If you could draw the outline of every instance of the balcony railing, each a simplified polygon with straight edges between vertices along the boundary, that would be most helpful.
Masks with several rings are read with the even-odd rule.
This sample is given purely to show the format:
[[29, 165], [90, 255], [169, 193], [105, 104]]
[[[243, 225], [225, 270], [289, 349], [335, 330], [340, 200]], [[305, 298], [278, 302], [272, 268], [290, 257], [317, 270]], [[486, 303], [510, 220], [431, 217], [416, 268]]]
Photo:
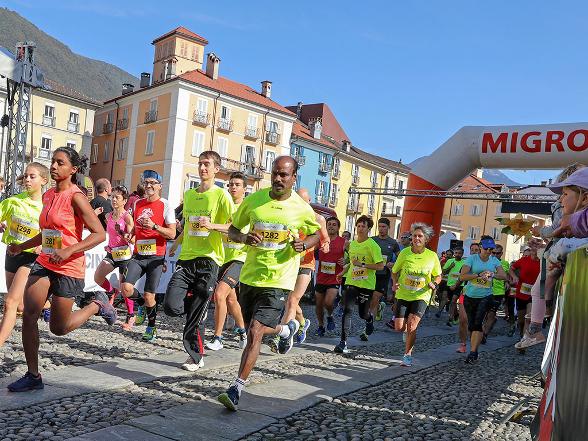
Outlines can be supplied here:
[[77, 133], [79, 130], [79, 123], [75, 122], [68, 121], [67, 126], [67, 130], [70, 132]]
[[316, 203], [323, 205], [327, 205], [328, 197], [325, 195], [317, 195], [316, 198]]
[[253, 140], [257, 140], [259, 137], [259, 128], [254, 127], [250, 127], [246, 126], [245, 129], [244, 135], [245, 137]]
[[55, 117], [53, 116], [43, 115], [42, 125], [53, 127], [55, 126]]
[[352, 185], [356, 186], [360, 184], [359, 183], [360, 177], [357, 175], [353, 176], [352, 177]]
[[369, 216], [373, 216], [375, 212], [375, 206], [371, 205], [368, 205], [368, 214]]
[[46, 149], [42, 148], [34, 147], [34, 154], [35, 158], [46, 160], [49, 160], [51, 157], [51, 153], [50, 149]]
[[268, 144], [277, 145], [280, 143], [280, 134], [276, 132], [266, 132], [265, 140]]
[[303, 155], [302, 155], [296, 154], [298, 155], [294, 155], [294, 159], [297, 161], [299, 166], [303, 166], [305, 165], [306, 157]]
[[122, 118], [124, 119], [119, 119], [117, 122], [117, 130], [124, 130], [128, 129], [128, 119], [126, 118]]
[[264, 173], [262, 168], [253, 164], [246, 163], [223, 157], [221, 160], [221, 169], [227, 172], [234, 172], [238, 171], [243, 173], [247, 176], [254, 179], [258, 180], [263, 178]]
[[205, 127], [209, 125], [210, 121], [210, 114], [202, 111], [196, 110], [195, 109], [193, 116], [193, 123], [197, 125]]
[[113, 132], [114, 124], [112, 123], [106, 123], [104, 124], [103, 125], [103, 134], [108, 134]]
[[350, 213], [360, 213], [363, 211], [364, 205], [363, 203], [357, 202], [350, 200], [348, 203], [347, 208], [347, 212]]
[[450, 220], [446, 218], [443, 218], [442, 221], [442, 225], [449, 227], [460, 228], [461, 228], [461, 222], [459, 221]]
[[157, 118], [158, 114], [157, 110], [150, 110], [145, 113], [145, 117], [144, 122], [145, 124], [150, 123], [157, 121]]
[[337, 206], [338, 202], [338, 198], [330, 198], [329, 201], [329, 206], [333, 208]]
[[217, 124], [217, 126], [218, 130], [226, 132], [230, 132], [233, 131], [233, 121], [229, 119], [221, 118], [220, 118]]
[[340, 168], [334, 168], [332, 175], [332, 178], [335, 179], [339, 179], [340, 177], [341, 171], [340, 173]]
[[324, 162], [319, 164], [319, 172], [322, 173], [326, 173], [330, 172], [331, 168], [331, 165], [328, 163], [324, 163]]

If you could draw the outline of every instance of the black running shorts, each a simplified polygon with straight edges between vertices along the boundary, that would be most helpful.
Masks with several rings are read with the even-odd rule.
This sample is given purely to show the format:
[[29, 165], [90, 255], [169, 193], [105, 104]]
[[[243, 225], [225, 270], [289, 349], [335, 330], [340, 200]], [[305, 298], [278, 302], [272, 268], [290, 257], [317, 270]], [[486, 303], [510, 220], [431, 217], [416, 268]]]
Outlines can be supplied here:
[[52, 295], [55, 297], [70, 298], [72, 299], [78, 296], [83, 296], [84, 286], [84, 279], [80, 279], [60, 274], [46, 268], [38, 263], [36, 262], [32, 265], [29, 277], [49, 278], [50, 284], [48, 295]]
[[163, 267], [165, 260], [163, 256], [144, 256], [134, 255], [132, 259], [128, 261], [128, 265], [123, 275], [123, 283], [129, 283], [133, 285], [144, 275], [146, 275], [146, 279], [144, 287], [144, 292], [155, 294], [163, 271]]
[[414, 300], [410, 301], [406, 300], [398, 299], [396, 301], [396, 307], [395, 316], [398, 318], [408, 318], [409, 314], [415, 315], [421, 318], [423, 317], [427, 308], [428, 304], [423, 300]]
[[315, 293], [325, 294], [329, 289], [334, 289], [339, 290], [340, 285], [336, 284], [316, 284], [315, 287]]
[[284, 305], [290, 291], [281, 288], [261, 287], [255, 287], [241, 283], [240, 286], [239, 300], [245, 323], [250, 324], [254, 319], [267, 327], [274, 328], [279, 324]]
[[376, 283], [374, 291], [386, 295], [388, 292], [390, 281], [390, 276], [387, 274], [383, 275], [376, 275]]
[[13, 256], [6, 253], [5, 260], [5, 271], [11, 273], [16, 273], [20, 267], [24, 267], [31, 268], [35, 262], [38, 256], [37, 254], [28, 252], [23, 252]]
[[219, 273], [219, 282], [224, 282], [233, 289], [234, 289], [238, 286], [240, 277], [240, 273], [243, 266], [243, 262], [237, 260], [233, 260], [226, 263], [220, 268]]

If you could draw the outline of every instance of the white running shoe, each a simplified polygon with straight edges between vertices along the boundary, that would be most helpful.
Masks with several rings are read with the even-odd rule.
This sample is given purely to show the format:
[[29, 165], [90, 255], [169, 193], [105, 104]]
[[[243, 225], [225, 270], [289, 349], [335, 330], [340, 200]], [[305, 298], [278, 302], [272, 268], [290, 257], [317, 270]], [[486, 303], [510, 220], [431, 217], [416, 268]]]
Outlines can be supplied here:
[[246, 347], [247, 343], [247, 333], [242, 333], [238, 335], [239, 339], [239, 347], [240, 349], [244, 349]]
[[207, 342], [205, 346], [206, 346], [206, 348], [213, 351], [217, 351], [223, 348], [224, 346], [220, 337], [216, 336], [214, 336], [211, 341]]
[[202, 357], [198, 363], [197, 363], [190, 357], [188, 357], [188, 359], [181, 366], [182, 369], [192, 372], [196, 371], [204, 366], [204, 361]]
[[524, 336], [519, 342], [515, 344], [515, 348], [520, 349], [524, 349], [531, 346], [535, 345], [540, 344], [546, 341], [546, 339], [542, 332], [539, 332], [535, 334], [531, 335], [525, 332]]

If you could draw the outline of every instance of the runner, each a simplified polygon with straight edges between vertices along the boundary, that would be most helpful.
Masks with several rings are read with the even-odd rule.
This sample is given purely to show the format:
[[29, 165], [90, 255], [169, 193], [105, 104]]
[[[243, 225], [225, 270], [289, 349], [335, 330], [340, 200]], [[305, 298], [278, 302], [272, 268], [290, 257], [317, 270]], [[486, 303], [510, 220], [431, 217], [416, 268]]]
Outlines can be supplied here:
[[[495, 278], [492, 283], [493, 301], [492, 305], [489, 307], [483, 328], [483, 336], [481, 342], [482, 344], [486, 344], [487, 338], [494, 326], [496, 321], [496, 315], [502, 304], [506, 304], [505, 300], [508, 287], [507, 281], [501, 280]], [[502, 259], [503, 249], [502, 245], [496, 243], [496, 247], [492, 253], [494, 257], [500, 261], [503, 270], [507, 275], [511, 266], [508, 261]]]
[[[246, 344], [247, 338], [245, 326], [237, 295], [240, 273], [247, 254], [247, 250], [244, 244], [236, 243], [229, 240], [227, 235], [229, 224], [218, 230], [224, 232], [222, 236], [225, 256], [224, 263], [219, 272], [220, 277], [214, 293], [215, 313], [215, 327], [213, 339], [205, 345], [209, 349], [215, 351], [223, 348], [222, 332], [227, 316], [227, 309], [236, 323], [235, 331], [239, 337], [239, 346], [242, 350]], [[234, 204], [233, 213], [238, 209], [244, 198], [246, 178], [242, 172], [233, 172], [229, 180], [229, 193]]]
[[145, 188], [143, 182], [139, 182], [141, 183], [138, 183], [135, 191], [129, 195], [128, 201], [125, 205], [125, 210], [129, 212], [132, 216], [133, 215], [132, 211], [135, 205], [136, 201], [145, 197]]
[[531, 320], [526, 318], [526, 314], [530, 314], [531, 306], [531, 289], [540, 273], [540, 264], [536, 248], [532, 249], [528, 247], [528, 254], [524, 256], [513, 264], [510, 270], [510, 276], [513, 286], [516, 286], [516, 291], [517, 325], [521, 340]]
[[349, 257], [350, 261], [337, 276], [338, 281], [345, 275], [346, 279], [343, 296], [343, 305], [344, 309], [342, 319], [341, 342], [333, 349], [337, 353], [347, 353], [347, 335], [351, 327], [352, 313], [352, 306], [357, 300], [359, 317], [366, 322], [364, 331], [360, 336], [361, 340], [367, 341], [374, 329], [374, 318], [369, 309], [372, 295], [376, 285], [376, 271], [381, 269], [385, 266], [379, 245], [369, 236], [369, 232], [373, 226], [373, 221], [370, 217], [363, 215], [356, 220], [356, 231], [357, 239], [349, 243]]
[[490, 306], [493, 301], [492, 297], [492, 282], [495, 277], [502, 280], [507, 280], [507, 276], [502, 268], [500, 261], [493, 256], [492, 252], [495, 248], [495, 243], [492, 237], [484, 235], [481, 239], [480, 246], [480, 253], [469, 256], [462, 267], [460, 274], [460, 281], [468, 281], [463, 290], [465, 295], [463, 305], [467, 315], [468, 323], [468, 329], [471, 333], [470, 342], [470, 352], [464, 362], [471, 364], [475, 363], [478, 359], [478, 348], [482, 339], [483, 333], [483, 321]]
[[[446, 256], [451, 256], [444, 263], [440, 261], [443, 271], [442, 280], [439, 286], [438, 291], [440, 298], [438, 311], [435, 317], [440, 318], [442, 312], [448, 303], [449, 303], [447, 326], [452, 326], [452, 322], [455, 312], [455, 307], [452, 301], [453, 294], [458, 285], [462, 285], [458, 281], [459, 271], [463, 262], [463, 248], [459, 247], [454, 250], [449, 250], [446, 252]], [[448, 279], [451, 272], [451, 281]]]
[[480, 254], [481, 246], [479, 243], [471, 243], [470, 246], [470, 255], [475, 255]]
[[385, 303], [381, 301], [382, 297], [388, 296], [391, 278], [391, 269], [400, 251], [399, 245], [397, 241], [389, 236], [390, 221], [386, 218], [381, 218], [378, 222], [378, 235], [371, 237], [380, 247], [382, 255], [384, 259], [385, 265], [383, 269], [376, 271], [376, 286], [371, 301], [370, 308], [370, 312], [374, 317], [376, 321], [381, 321], [383, 317], [383, 313], [385, 308]]
[[[104, 288], [111, 297], [111, 305], [117, 292], [106, 278], [114, 269], [118, 269], [120, 277], [122, 277], [132, 256], [132, 244], [126, 238], [132, 231], [134, 226], [132, 217], [124, 208], [125, 204], [128, 199], [128, 192], [125, 186], [118, 186], [111, 190], [111, 198], [113, 211], [109, 212], [106, 216], [106, 230], [108, 234], [108, 244], [105, 249], [107, 253], [105, 257], [99, 265], [94, 275], [94, 280], [96, 284]], [[133, 300], [125, 297], [125, 302], [127, 309], [127, 316], [122, 328], [129, 330], [133, 327], [135, 320]]]
[[413, 359], [412, 353], [416, 339], [416, 331], [434, 292], [441, 280], [442, 271], [439, 259], [435, 252], [426, 248], [426, 244], [430, 241], [434, 233], [432, 227], [423, 223], [415, 223], [411, 225], [412, 246], [404, 248], [400, 253], [397, 260], [392, 269], [392, 275], [394, 286], [396, 291], [397, 307], [395, 323], [397, 332], [406, 332], [405, 351], [401, 365], [411, 367]]
[[[326, 221], [326, 227], [330, 240], [329, 253], [319, 250], [318, 272], [316, 277], [317, 281], [315, 288], [315, 307], [318, 323], [316, 335], [320, 337], [324, 336], [326, 331], [334, 331], [336, 326], [333, 316], [334, 303], [339, 292], [340, 285], [337, 279], [337, 274], [341, 272], [345, 262], [344, 255], [346, 242], [344, 238], [339, 236], [340, 222], [337, 217], [329, 217]], [[327, 327], [324, 326], [324, 310], [327, 309]]]
[[[156, 324], [157, 306], [155, 296], [164, 266], [167, 240], [172, 240], [175, 236], [175, 219], [174, 212], [166, 199], [161, 198], [161, 176], [153, 170], [145, 170], [142, 175], [143, 184], [145, 189], [145, 198], [137, 200], [132, 208], [134, 226], [133, 232], [126, 235], [124, 239], [130, 240], [131, 236], [135, 235], [135, 244], [133, 257], [128, 262], [126, 270], [123, 275], [121, 290], [124, 297], [137, 299], [139, 306], [135, 321], [136, 325], [142, 325], [147, 317], [148, 323], [142, 338], [145, 341], [153, 341], [157, 336]], [[135, 285], [142, 275], [146, 275], [143, 297], [141, 298]]]
[[[73, 148], [67, 147], [59, 147], [54, 151], [51, 162], [50, 173], [57, 186], [48, 190], [43, 196], [43, 207], [39, 220], [40, 233], [21, 244], [11, 243], [8, 248], [9, 254], [16, 255], [42, 245], [42, 251], [33, 265], [25, 288], [23, 321], [22, 326], [23, 344], [28, 370], [22, 378], [8, 385], [9, 392], [20, 392], [44, 388], [38, 365], [39, 334], [37, 321], [48, 297], [52, 294], [50, 324], [50, 329], [53, 334], [63, 336], [78, 328], [93, 316], [99, 313], [110, 326], [116, 322], [116, 311], [108, 302], [108, 297], [102, 292], [96, 293], [95, 298], [90, 304], [79, 310], [72, 312], [75, 297], [82, 294], [84, 285], [85, 265], [84, 251], [91, 249], [105, 240], [105, 233], [98, 218], [86, 198], [76, 184], [78, 173], [82, 174], [86, 163]], [[85, 226], [91, 233], [82, 240], [82, 232]]]
[[112, 188], [110, 181], [105, 178], [100, 178], [95, 182], [96, 195], [90, 202], [90, 204], [95, 211], [104, 229], [106, 230], [106, 217], [113, 209], [110, 199]]
[[[3, 200], [0, 204], [0, 221], [7, 224], [2, 236], [2, 242], [8, 245], [12, 243], [19, 244], [39, 234], [39, 218], [42, 208], [42, 189], [49, 181], [49, 170], [44, 165], [34, 162], [26, 166], [23, 180], [24, 192]], [[31, 268], [37, 257], [34, 249], [28, 249], [19, 254], [13, 256], [7, 253], [5, 257], [5, 274], [7, 289], [7, 293], [4, 299], [4, 312], [0, 327], [0, 348], [10, 335], [16, 323], [17, 311], [22, 311], [24, 291]]]
[[[247, 344], [242, 354], [238, 375], [233, 384], [223, 393], [218, 396], [218, 400], [230, 410], [236, 410], [240, 396], [246, 381], [257, 360], [263, 335], [277, 333], [282, 337], [287, 337], [292, 341], [298, 329], [297, 323], [292, 319], [287, 325], [278, 325], [288, 292], [294, 289], [300, 262], [300, 253], [319, 244], [319, 237], [315, 234], [320, 228], [314, 212], [309, 204], [291, 190], [296, 181], [298, 165], [294, 159], [288, 156], [281, 156], [275, 159], [272, 168], [272, 187], [260, 190], [247, 197], [233, 216], [233, 222], [229, 229], [229, 237], [233, 242], [245, 243], [250, 246], [241, 272], [240, 301], [248, 333]], [[300, 229], [308, 236], [303, 240], [297, 238]], [[240, 231], [248, 225], [252, 228], [248, 234]]]
[[[386, 322], [386, 326], [393, 330], [397, 329], [396, 328], [395, 321], [395, 313], [397, 308], [397, 304], [395, 296], [394, 285], [392, 283], [392, 304], [391, 306], [392, 316], [390, 321]], [[403, 232], [400, 236], [399, 245], [399, 249], [402, 250], [407, 247], [410, 247], [412, 242], [412, 236], [410, 232]]]
[[410, 232], [403, 232], [400, 237], [400, 241], [399, 246], [401, 250], [405, 248], [410, 247], [412, 242], [412, 236]]

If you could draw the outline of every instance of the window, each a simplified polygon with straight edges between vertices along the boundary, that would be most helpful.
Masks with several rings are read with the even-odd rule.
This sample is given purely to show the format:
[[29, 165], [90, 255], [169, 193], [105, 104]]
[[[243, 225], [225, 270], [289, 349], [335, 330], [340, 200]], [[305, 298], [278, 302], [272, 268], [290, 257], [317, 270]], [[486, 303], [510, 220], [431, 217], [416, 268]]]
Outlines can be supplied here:
[[76, 146], [76, 142], [71, 140], [69, 140], [66, 142], [66, 146], [75, 150]]
[[470, 226], [468, 229], [468, 237], [471, 239], [478, 239], [480, 235], [480, 227], [478, 226]]
[[114, 113], [112, 112], [108, 112], [107, 117], [107, 124], [112, 124], [114, 119]]
[[336, 157], [333, 161], [333, 175], [335, 176], [339, 176], [340, 174], [340, 158]]
[[267, 172], [271, 172], [272, 166], [275, 159], [275, 152], [271, 151], [267, 150], [269, 151], [266, 151], [265, 158], [264, 167]]
[[326, 182], [321, 180], [317, 180], [316, 183], [316, 187], [315, 191], [316, 197], [316, 202], [320, 204], [326, 204], [326, 192], [327, 194], [326, 186]]
[[152, 155], [154, 152], [155, 131], [148, 131], [147, 134], [146, 146], [145, 151], [145, 155]]
[[404, 187], [404, 181], [400, 180], [398, 180], [398, 190], [402, 190]]
[[69, 118], [68, 122], [76, 124], [79, 122], [79, 116], [78, 112], [70, 111]]
[[127, 107], [123, 108], [122, 119], [127, 120], [128, 120], [128, 113], [129, 109], [130, 108]]
[[499, 216], [502, 215], [502, 208], [501, 203], [498, 203], [496, 206], [495, 215]]
[[247, 127], [248, 129], [255, 130], [257, 129], [258, 119], [257, 115], [253, 114], [249, 114], [248, 116]]
[[193, 137], [192, 150], [191, 155], [197, 157], [203, 152], [204, 148], [204, 144], [205, 136], [204, 132], [196, 131], [195, 130]]
[[187, 57], [187, 45], [185, 42], [181, 42], [180, 45], [180, 55], [183, 57]]
[[389, 187], [390, 180], [390, 176], [386, 176], [385, 181], [385, 188], [388, 189]]
[[125, 186], [125, 180], [123, 179], [117, 179], [112, 181], [112, 186], [113, 188], [119, 186]]
[[39, 151], [39, 158], [45, 159], [49, 159], [51, 155], [52, 138], [51, 137], [47, 135], [43, 135], [41, 139], [41, 148]]
[[378, 173], [374, 171], [372, 171], [370, 175], [370, 181], [373, 187], [377, 185], [378, 179]]
[[229, 120], [231, 115], [231, 113], [230, 108], [224, 105], [221, 106], [220, 118], [224, 120]]
[[223, 137], [219, 137], [217, 140], [217, 152], [221, 157], [222, 158], [227, 158], [228, 146], [228, 139]]
[[368, 197], [368, 215], [373, 216], [375, 213], [375, 195], [371, 194], [369, 194]]
[[346, 217], [345, 226], [345, 231], [349, 231], [353, 238], [354, 224], [354, 217], [353, 215], [349, 215]]
[[195, 61], [198, 60], [199, 51], [198, 50], [198, 46], [194, 45], [192, 47], [191, 55], [191, 59]]
[[203, 114], [207, 114], [208, 108], [208, 100], [199, 98], [197, 101], [197, 108], [198, 112]]
[[332, 205], [336, 205], [337, 203], [339, 191], [339, 187], [337, 184], [333, 183], [331, 184], [329, 202]]
[[477, 204], [474, 204], [471, 206], [470, 213], [473, 216], [480, 216], [482, 211], [482, 209], [481, 205]]
[[356, 164], [352, 164], [352, 176], [359, 176], [359, 166]]
[[255, 147], [251, 146], [245, 146], [245, 149], [243, 150], [242, 157], [242, 162], [248, 166], [254, 167], [253, 166], [255, 162]]
[[122, 160], [126, 159], [127, 155], [128, 147], [128, 137], [126, 137], [120, 139], [117, 151], [117, 158], [118, 160]]
[[501, 238], [501, 228], [499, 227], [493, 227], [491, 235], [494, 240], [500, 240]]
[[43, 119], [43, 125], [50, 126], [54, 126], [55, 124], [55, 109], [54, 105], [50, 104], [45, 104]]
[[90, 159], [91, 164], [96, 164], [98, 161], [98, 144], [93, 144], [91, 148]]
[[104, 153], [103, 160], [104, 162], [108, 162], [110, 159], [110, 153], [111, 145], [111, 141], [106, 141], [104, 147]]
[[464, 207], [462, 204], [455, 204], [452, 209], [452, 214], [456, 216], [463, 215]]
[[279, 127], [277, 122], [275, 121], [270, 121], [272, 120], [268, 121], [268, 125], [267, 130], [271, 133], [279, 133]]

